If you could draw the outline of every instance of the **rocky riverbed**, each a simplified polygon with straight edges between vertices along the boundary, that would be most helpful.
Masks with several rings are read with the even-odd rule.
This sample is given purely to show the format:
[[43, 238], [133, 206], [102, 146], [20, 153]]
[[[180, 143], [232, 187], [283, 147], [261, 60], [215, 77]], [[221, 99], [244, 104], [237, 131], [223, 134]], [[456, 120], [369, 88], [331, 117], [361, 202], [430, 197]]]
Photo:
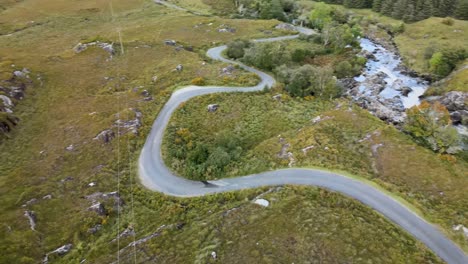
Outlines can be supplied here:
[[389, 50], [367, 38], [361, 38], [360, 43], [362, 50], [360, 55], [368, 59], [363, 73], [359, 76], [354, 78], [348, 85], [348, 94], [359, 104], [380, 118], [391, 123], [398, 124], [402, 123], [406, 117], [405, 110], [420, 103], [419, 97], [425, 92], [429, 85], [427, 81], [419, 77], [415, 73], [403, 66], [400, 56], [394, 52]]

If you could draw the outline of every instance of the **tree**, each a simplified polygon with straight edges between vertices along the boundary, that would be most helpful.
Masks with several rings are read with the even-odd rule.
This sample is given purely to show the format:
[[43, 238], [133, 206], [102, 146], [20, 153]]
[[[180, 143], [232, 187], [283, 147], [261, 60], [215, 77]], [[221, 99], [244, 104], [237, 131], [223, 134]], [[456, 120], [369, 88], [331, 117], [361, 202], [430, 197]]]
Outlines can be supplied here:
[[447, 62], [442, 52], [437, 52], [432, 55], [432, 57], [429, 62], [431, 72], [438, 76], [439, 77], [443, 77], [447, 76], [450, 72], [451, 71], [450, 66]]
[[314, 96], [325, 99], [332, 99], [341, 96], [343, 90], [337, 85], [337, 81], [333, 74], [333, 70], [329, 67], [315, 67], [313, 70], [313, 74], [311, 77], [311, 90]]
[[285, 83], [285, 88], [291, 96], [300, 97], [304, 97], [312, 95], [324, 99], [331, 99], [340, 96], [342, 92], [340, 87], [337, 86], [336, 79], [333, 75], [333, 70], [328, 67], [317, 67], [307, 64], [300, 67], [293, 69], [290, 68], [285, 65], [278, 67], [274, 70], [279, 81]]
[[285, 20], [285, 18], [282, 5], [281, 4], [280, 0], [264, 0], [260, 2], [260, 18], [265, 19], [272, 19]]
[[416, 17], [415, 16], [415, 9], [414, 4], [409, 4], [407, 8], [404, 17], [403, 15], [403, 20], [406, 22], [411, 22], [415, 21]]
[[384, 1], [380, 0], [375, 0], [373, 1], [372, 10], [376, 12], [381, 12], [382, 6], [382, 2]]
[[291, 56], [284, 43], [273, 43], [258, 43], [251, 47], [245, 50], [243, 61], [247, 63], [262, 69], [271, 70], [277, 65], [285, 64], [283, 63], [291, 61]]
[[335, 72], [338, 78], [342, 78], [351, 77], [354, 75], [354, 70], [352, 64], [347, 61], [343, 61], [339, 63], [338, 63], [336, 67], [335, 68]]
[[392, 16], [393, 17], [397, 19], [401, 19], [404, 17], [405, 13], [407, 10], [407, 0], [398, 0], [395, 5], [393, 9]]
[[451, 147], [456, 145], [459, 140], [457, 132], [450, 126], [451, 122], [449, 111], [444, 106], [437, 102], [432, 105], [424, 100], [419, 106], [415, 106], [407, 110], [407, 118], [404, 125], [404, 130], [412, 136], [419, 143], [437, 152], [444, 153]]
[[236, 40], [232, 42], [230, 42], [227, 46], [226, 55], [231, 58], [238, 59], [242, 58], [243, 57], [245, 52], [244, 49], [248, 47], [249, 47], [250, 43], [248, 41], [242, 40]]
[[311, 12], [309, 18], [311, 22], [313, 27], [322, 30], [324, 27], [326, 25], [332, 21], [332, 15], [331, 17], [332, 12], [332, 8], [324, 3], [320, 2], [315, 4], [314, 8]]
[[381, 11], [381, 13], [387, 16], [391, 16], [392, 15], [394, 2], [392, 1], [390, 1], [386, 0], [388, 1], [383, 1]]
[[456, 18], [464, 20], [468, 20], [468, 0], [459, 0], [459, 2], [455, 10], [455, 14], [454, 12]]

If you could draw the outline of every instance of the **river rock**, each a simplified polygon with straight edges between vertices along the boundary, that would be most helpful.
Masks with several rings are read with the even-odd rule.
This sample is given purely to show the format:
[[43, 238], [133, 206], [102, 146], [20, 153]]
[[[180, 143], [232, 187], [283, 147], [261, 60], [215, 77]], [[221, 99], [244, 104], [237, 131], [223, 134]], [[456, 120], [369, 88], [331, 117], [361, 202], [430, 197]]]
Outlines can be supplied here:
[[366, 59], [375, 61], [376, 59], [375, 55], [372, 53], [366, 50], [363, 50], [358, 54], [362, 57], [366, 58]]
[[468, 92], [452, 91], [447, 93], [440, 99], [440, 103], [444, 105], [449, 111], [466, 110], [468, 110], [467, 104], [468, 98]]
[[218, 110], [219, 106], [218, 104], [209, 104], [207, 108], [208, 112], [216, 112]]
[[450, 116], [452, 121], [454, 125], [462, 124], [463, 125], [468, 125], [468, 111], [464, 110], [458, 110], [460, 111], [455, 111], [450, 113]]
[[413, 91], [413, 89], [407, 86], [405, 86], [401, 88], [401, 94], [406, 97]]

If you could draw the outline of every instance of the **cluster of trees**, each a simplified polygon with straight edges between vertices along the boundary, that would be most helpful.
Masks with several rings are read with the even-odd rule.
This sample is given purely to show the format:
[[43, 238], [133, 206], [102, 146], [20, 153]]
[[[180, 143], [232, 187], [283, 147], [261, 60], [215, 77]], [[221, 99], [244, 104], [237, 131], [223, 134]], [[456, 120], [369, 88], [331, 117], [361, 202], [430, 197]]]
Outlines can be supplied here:
[[350, 8], [371, 8], [375, 11], [398, 19], [402, 19], [409, 22], [422, 20], [434, 16], [444, 17], [451, 16], [455, 17], [459, 19], [468, 20], [468, 0], [323, 0], [327, 3], [342, 4]]
[[298, 6], [295, 2], [295, 0], [235, 0], [236, 6], [239, 7], [241, 6], [250, 10], [255, 13], [255, 17], [258, 17], [262, 19], [277, 19], [282, 21], [286, 21], [298, 10]]
[[303, 97], [312, 96], [324, 99], [332, 99], [341, 96], [342, 92], [342, 88], [337, 83], [337, 79], [333, 75], [334, 72], [332, 68], [328, 67], [317, 67], [308, 64], [295, 68], [291, 68], [285, 65], [281, 65], [274, 70], [279, 81], [285, 84], [285, 87], [289, 94], [296, 97]]
[[215, 144], [195, 143], [192, 140], [191, 132], [185, 128], [176, 129], [175, 127], [168, 127], [168, 135], [170, 142], [175, 142], [168, 149], [168, 154], [171, 156], [184, 161], [183, 167], [185, 171], [185, 175], [189, 175], [190, 179], [203, 181], [217, 178], [222, 176], [225, 171], [226, 166], [232, 162], [240, 159], [243, 149], [242, 150], [240, 139], [231, 135], [221, 136], [217, 138]]
[[304, 41], [318, 42], [324, 44], [321, 49], [306, 49], [302, 48], [288, 49], [286, 43], [269, 42], [252, 44], [245, 41], [239, 40], [234, 41], [228, 44], [226, 55], [232, 58], [239, 59], [245, 63], [265, 70], [274, 72], [279, 82], [285, 84], [285, 88], [291, 96], [300, 97], [313, 96], [325, 99], [332, 99], [341, 95], [342, 89], [337, 83], [336, 77], [341, 78], [351, 77], [359, 74], [366, 62], [366, 58], [356, 57], [352, 59], [340, 61], [333, 67], [316, 67], [309, 64], [304, 64], [305, 61], [318, 55], [322, 55], [341, 50], [351, 41], [355, 41], [355, 37], [346, 37], [346, 32], [349, 27], [344, 27], [338, 26], [334, 28], [326, 26], [322, 35], [308, 36], [303, 37]]
[[444, 106], [437, 102], [433, 104], [424, 101], [419, 106], [415, 106], [407, 110], [407, 118], [404, 126], [404, 130], [411, 135], [420, 144], [440, 153], [450, 152], [450, 148], [458, 145], [460, 139], [456, 130], [451, 124], [450, 114]]

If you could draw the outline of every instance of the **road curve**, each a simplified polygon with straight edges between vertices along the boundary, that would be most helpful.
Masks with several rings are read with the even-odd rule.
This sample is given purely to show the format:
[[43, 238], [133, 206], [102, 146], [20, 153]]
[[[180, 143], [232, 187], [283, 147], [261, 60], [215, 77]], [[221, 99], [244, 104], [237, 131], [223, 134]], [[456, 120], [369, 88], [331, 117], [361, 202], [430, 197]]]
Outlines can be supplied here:
[[[174, 92], [157, 117], [140, 155], [138, 163], [139, 175], [142, 184], [149, 189], [173, 196], [184, 197], [202, 196], [216, 193], [254, 188], [266, 186], [283, 185], [307, 185], [320, 187], [335, 191], [356, 199], [379, 212], [391, 221], [404, 229], [431, 249], [442, 259], [451, 264], [468, 264], [468, 258], [462, 250], [450, 240], [445, 237], [438, 228], [424, 220], [404, 206], [389, 196], [375, 188], [362, 182], [334, 173], [319, 170], [295, 168], [278, 170], [252, 175], [214, 181], [210, 181], [210, 186], [202, 183], [185, 179], [176, 175], [167, 168], [163, 161], [161, 153], [161, 147], [165, 129], [172, 114], [180, 104], [194, 97], [213, 93], [232, 92], [251, 92], [263, 90], [265, 86], [270, 87], [275, 84], [275, 79], [269, 75], [256, 69], [222, 57], [222, 52], [226, 49], [225, 45], [208, 50], [207, 55], [213, 59], [238, 65], [246, 70], [258, 74], [261, 80], [258, 85], [250, 87], [187, 86]], [[298, 35], [255, 40], [255, 42], [262, 42], [283, 40], [297, 38]], [[298, 31], [305, 34], [312, 34], [313, 30], [297, 27]]]

